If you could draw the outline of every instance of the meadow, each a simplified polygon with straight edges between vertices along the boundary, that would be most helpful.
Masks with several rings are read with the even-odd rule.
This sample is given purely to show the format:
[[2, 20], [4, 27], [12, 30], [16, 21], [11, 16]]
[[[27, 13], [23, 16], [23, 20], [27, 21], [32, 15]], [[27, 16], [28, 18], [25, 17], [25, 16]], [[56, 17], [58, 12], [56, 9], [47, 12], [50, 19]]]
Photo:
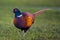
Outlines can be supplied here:
[[[51, 1], [46, 2], [43, 0], [37, 0], [39, 1], [35, 0], [36, 1], [32, 0], [31, 1], [25, 0], [26, 1], [22, 0], [17, 0], [19, 1], [15, 0], [0, 0], [0, 40], [60, 40], [60, 9], [59, 0], [54, 0], [56, 1], [53, 0], [51, 4], [49, 2]], [[29, 11], [27, 12], [33, 13], [42, 9], [49, 8], [53, 9], [51, 10], [49, 10], [42, 14], [36, 17], [35, 22], [27, 32], [25, 36], [23, 37], [21, 30], [17, 29], [13, 24], [14, 15], [12, 10], [14, 10], [12, 9], [16, 7], [19, 8], [22, 12]], [[48, 0], [46, 0], [46, 1], [47, 1]], [[45, 2], [45, 3], [44, 4], [44, 2]], [[56, 2], [56, 3], [55, 4], [55, 2]], [[41, 4], [40, 5], [40, 3], [41, 3]], [[49, 3], [49, 4], [48, 5], [48, 3]]]

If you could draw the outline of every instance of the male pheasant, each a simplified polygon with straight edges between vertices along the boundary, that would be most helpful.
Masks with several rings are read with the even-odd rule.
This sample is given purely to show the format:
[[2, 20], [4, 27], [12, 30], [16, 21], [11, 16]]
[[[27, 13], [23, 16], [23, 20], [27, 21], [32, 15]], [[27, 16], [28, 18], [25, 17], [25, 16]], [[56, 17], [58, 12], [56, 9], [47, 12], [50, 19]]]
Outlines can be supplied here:
[[14, 8], [13, 11], [14, 15], [15, 13], [14, 22], [13, 21], [14, 24], [17, 28], [22, 30], [23, 32], [24, 30], [24, 33], [29, 29], [34, 22], [36, 16], [38, 16], [38, 15], [43, 13], [47, 10], [50, 10], [48, 9], [44, 9], [36, 12], [32, 14], [28, 12], [21, 12], [18, 8]]

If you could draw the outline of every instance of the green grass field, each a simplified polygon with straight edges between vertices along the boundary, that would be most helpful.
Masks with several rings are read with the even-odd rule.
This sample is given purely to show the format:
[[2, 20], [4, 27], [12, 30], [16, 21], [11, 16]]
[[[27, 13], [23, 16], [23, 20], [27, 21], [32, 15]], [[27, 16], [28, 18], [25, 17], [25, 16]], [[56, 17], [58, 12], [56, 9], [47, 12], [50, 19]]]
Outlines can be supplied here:
[[60, 7], [60, 0], [0, 0], [0, 5], [5, 6], [17, 6], [15, 5], [20, 6], [45, 6], [53, 7], [57, 6], [55, 7]]
[[[6, 0], [4, 1], [4, 0], [2, 0], [0, 2], [2, 4], [0, 5], [0, 40], [60, 40], [60, 7], [59, 8], [54, 6], [54, 7], [50, 7], [48, 6], [48, 7], [44, 7], [44, 6], [43, 7], [40, 7], [40, 6], [32, 6], [33, 4], [30, 6], [26, 4], [22, 5], [22, 2], [20, 2], [21, 3], [21, 5], [19, 4], [19, 2], [16, 2], [17, 1], [11, 0], [11, 1], [8, 1]], [[24, 12], [27, 11], [33, 13], [39, 10], [44, 9], [44, 8], [51, 8], [52, 10], [47, 11], [44, 14], [39, 15], [38, 17], [36, 17], [35, 23], [32, 25], [32, 27], [27, 31], [26, 35], [23, 37], [21, 30], [18, 29], [13, 25], [13, 18], [14, 18], [14, 15], [12, 11], [13, 10], [13, 8], [18, 7], [21, 11], [24, 11]], [[26, 1], [23, 1], [23, 2], [26, 2]], [[24, 5], [27, 5], [27, 6], [24, 6]], [[22, 0], [21, 0], [22, 1]], [[31, 1], [30, 1], [31, 2]], [[33, 2], [33, 1], [32, 1]], [[16, 2], [16, 3], [15, 2]], [[11, 3], [11, 4], [10, 3]], [[17, 4], [18, 4], [18, 5]], [[16, 6], [17, 5], [17, 6]]]

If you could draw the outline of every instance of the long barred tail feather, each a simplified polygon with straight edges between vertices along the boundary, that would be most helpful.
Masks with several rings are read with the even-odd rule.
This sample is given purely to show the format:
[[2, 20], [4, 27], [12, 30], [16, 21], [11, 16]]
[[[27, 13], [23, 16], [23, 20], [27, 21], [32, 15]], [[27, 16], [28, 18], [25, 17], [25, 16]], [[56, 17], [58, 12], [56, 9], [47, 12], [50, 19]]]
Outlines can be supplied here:
[[47, 11], [48, 10], [52, 10], [50, 9], [43, 9], [39, 11], [38, 11], [34, 13], [33, 12], [34, 17], [35, 17]]

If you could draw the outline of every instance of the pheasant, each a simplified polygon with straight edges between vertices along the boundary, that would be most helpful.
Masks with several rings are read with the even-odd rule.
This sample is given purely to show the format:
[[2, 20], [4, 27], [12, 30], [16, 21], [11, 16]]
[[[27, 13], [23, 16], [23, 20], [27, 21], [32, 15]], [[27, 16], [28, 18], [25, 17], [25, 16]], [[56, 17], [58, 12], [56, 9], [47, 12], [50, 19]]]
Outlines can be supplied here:
[[15, 13], [14, 21], [13, 22], [15, 26], [19, 29], [21, 29], [22, 32], [23, 30], [25, 34], [26, 32], [31, 26], [34, 22], [36, 17], [37, 16], [43, 13], [48, 10], [50, 9], [44, 9], [36, 12], [32, 14], [29, 12], [21, 12], [18, 8], [14, 8], [13, 11], [14, 15]]

